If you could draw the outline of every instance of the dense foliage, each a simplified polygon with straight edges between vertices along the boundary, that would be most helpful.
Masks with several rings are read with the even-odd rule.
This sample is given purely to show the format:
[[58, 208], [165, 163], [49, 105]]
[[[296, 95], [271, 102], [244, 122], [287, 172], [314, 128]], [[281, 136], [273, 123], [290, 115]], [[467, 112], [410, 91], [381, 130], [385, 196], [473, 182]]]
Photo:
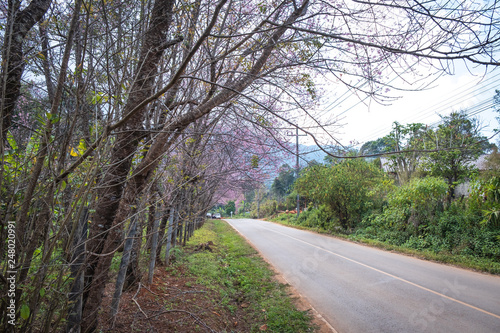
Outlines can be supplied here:
[[373, 165], [362, 160], [348, 160], [329, 166], [317, 165], [305, 170], [295, 184], [295, 188], [300, 195], [313, 202], [324, 205], [327, 211], [331, 212], [332, 217], [336, 219], [342, 228], [347, 229], [353, 228], [371, 206], [370, 204], [373, 193], [374, 186], [383, 177], [382, 172]]
[[[497, 272], [500, 262], [500, 177], [497, 171], [491, 169], [487, 172], [476, 174], [470, 182], [468, 197], [449, 201], [449, 184], [444, 177], [414, 177], [401, 186], [396, 186], [393, 181], [372, 170], [372, 164], [362, 161], [345, 161], [333, 166], [316, 166], [303, 173], [296, 183], [296, 188], [311, 201], [307, 209], [299, 217], [283, 214], [275, 220], [334, 233], [347, 234], [351, 239], [381, 242], [395, 246], [440, 254], [469, 257], [497, 263], [497, 268], [490, 268], [487, 263], [474, 267]], [[348, 211], [349, 219], [342, 221]]]
[[476, 168], [473, 163], [478, 159], [481, 154], [488, 152], [491, 147], [486, 137], [481, 135], [479, 121], [476, 119], [470, 119], [465, 112], [455, 112], [443, 118], [437, 129], [428, 134], [432, 138], [427, 146], [430, 149], [435, 149], [439, 151], [428, 154], [424, 167], [433, 176], [441, 177], [446, 180], [449, 188], [449, 197], [455, 198], [455, 186], [469, 176], [471, 172]]

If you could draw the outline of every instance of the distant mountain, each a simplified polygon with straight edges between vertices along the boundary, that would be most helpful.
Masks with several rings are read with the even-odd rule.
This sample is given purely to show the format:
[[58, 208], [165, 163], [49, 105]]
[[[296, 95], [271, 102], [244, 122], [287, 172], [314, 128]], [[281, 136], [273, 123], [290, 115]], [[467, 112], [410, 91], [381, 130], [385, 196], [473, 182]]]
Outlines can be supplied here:
[[[324, 159], [327, 155], [319, 147], [315, 145], [299, 145], [299, 164], [301, 169], [307, 166], [309, 162], [315, 161], [319, 163], [324, 163]], [[295, 169], [296, 165], [296, 154], [290, 153], [287, 158], [286, 157], [280, 165], [287, 164], [292, 168]], [[267, 187], [270, 187], [275, 178], [278, 176], [278, 172], [272, 172], [268, 174], [268, 177], [264, 183], [265, 183]], [[295, 147], [293, 147], [293, 151], [295, 152]]]
[[309, 162], [315, 160], [315, 161], [320, 163], [324, 163], [324, 159], [327, 155], [324, 151], [319, 148], [318, 146], [314, 145], [306, 146], [308, 145], [299, 145], [299, 156], [305, 160]]
[[[328, 155], [322, 151], [318, 146], [314, 145], [303, 145], [299, 144], [299, 164], [301, 168], [307, 166], [308, 162], [315, 161], [319, 163], [324, 163], [324, 158]], [[290, 167], [295, 168], [296, 164], [296, 154], [289, 154], [289, 158], [284, 161], [283, 164], [287, 163]]]

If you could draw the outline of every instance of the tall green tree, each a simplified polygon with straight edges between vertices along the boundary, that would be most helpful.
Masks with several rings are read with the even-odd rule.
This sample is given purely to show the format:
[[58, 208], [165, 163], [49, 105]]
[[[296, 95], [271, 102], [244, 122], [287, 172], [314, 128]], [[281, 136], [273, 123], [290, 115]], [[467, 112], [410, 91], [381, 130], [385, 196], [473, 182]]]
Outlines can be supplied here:
[[288, 164], [284, 164], [280, 169], [278, 177], [276, 177], [271, 186], [271, 193], [277, 200], [282, 201], [287, 195], [291, 193], [292, 187], [295, 180], [295, 171]]
[[377, 140], [369, 141], [364, 143], [360, 149], [359, 153], [361, 154], [359, 155], [365, 155], [380, 154], [384, 152], [388, 151], [388, 146], [387, 142], [385, 138], [378, 138]]
[[488, 152], [492, 147], [485, 136], [481, 135], [479, 121], [468, 117], [465, 111], [454, 112], [447, 116], [442, 116], [442, 123], [434, 130], [428, 132], [429, 139], [427, 144], [427, 148], [439, 150], [428, 154], [426, 160], [424, 168], [433, 176], [441, 177], [445, 179], [449, 188], [449, 199], [455, 198], [455, 188], [457, 184], [467, 178], [477, 168], [474, 163], [480, 155]]
[[230, 216], [232, 212], [234, 214], [236, 211], [235, 202], [233, 201], [229, 201], [225, 206], [224, 208], [226, 216]]
[[386, 155], [385, 159], [389, 168], [394, 171], [397, 175], [398, 182], [402, 185], [406, 183], [410, 180], [417, 170], [418, 166], [422, 159], [422, 153], [417, 152], [425, 148], [425, 137], [427, 127], [421, 123], [415, 123], [404, 125], [394, 122], [392, 132], [382, 139], [385, 144], [384, 150], [387, 152], [396, 152], [397, 154]]

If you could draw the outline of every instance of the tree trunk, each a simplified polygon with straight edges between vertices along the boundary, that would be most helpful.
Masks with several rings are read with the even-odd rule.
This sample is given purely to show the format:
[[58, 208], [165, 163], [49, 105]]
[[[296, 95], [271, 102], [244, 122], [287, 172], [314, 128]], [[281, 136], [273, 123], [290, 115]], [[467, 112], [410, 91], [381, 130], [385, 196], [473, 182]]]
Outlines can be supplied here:
[[127, 268], [129, 264], [130, 260], [130, 254], [131, 254], [134, 241], [134, 237], [136, 236], [137, 226], [137, 222], [134, 218], [131, 223], [125, 244], [121, 262], [119, 270], [117, 277], [113, 299], [111, 305], [111, 314], [113, 322], [112, 326], [114, 326], [115, 318], [116, 314], [117, 314], [125, 280]]
[[4, 36], [4, 40], [2, 56], [2, 68], [0, 80], [0, 108], [2, 119], [0, 126], [2, 145], [2, 156], [3, 154], [3, 143], [6, 142], [7, 133], [12, 123], [12, 118], [13, 112], [20, 94], [21, 79], [26, 62], [23, 51], [23, 45], [25, 37], [32, 28], [44, 15], [47, 11], [52, 1], [53, 0], [33, 0], [24, 10], [19, 11], [21, 3], [19, 0], [10, 0], [8, 4], [7, 22]]
[[[143, 225], [137, 220], [138, 224], [135, 240], [131, 251], [129, 263], [126, 270], [126, 275], [123, 290], [129, 290], [140, 282], [142, 274], [139, 265], [140, 251], [142, 244], [142, 239]], [[139, 218], [134, 216], [133, 219], [138, 220]]]
[[160, 240], [160, 242], [157, 248], [156, 255], [156, 259], [160, 264], [161, 266], [161, 252], [163, 244], [166, 243], [167, 238], [165, 236], [165, 230], [167, 226], [167, 224], [169, 220], [169, 210], [163, 210], [162, 212], [161, 219], [161, 223], [159, 229], [159, 234], [158, 236]]
[[169, 264], [170, 250], [172, 246], [173, 242], [172, 241], [173, 236], [174, 214], [175, 211], [173, 207], [170, 211], [169, 222], [168, 221], [167, 241], [165, 255], [165, 265], [168, 266]]
[[176, 210], [175, 209], [176, 214], [174, 214], [173, 221], [172, 241], [172, 248], [174, 248], [176, 246], [177, 242], [178, 229], [180, 216], [179, 212], [180, 210], [180, 204], [178, 204]]
[[153, 232], [152, 236], [151, 245], [150, 259], [148, 275], [148, 283], [151, 284], [153, 280], [154, 271], [156, 260], [156, 253], [158, 245], [158, 235], [159, 221], [160, 217], [155, 215], [154, 219], [154, 223], [152, 232]]
[[156, 211], [155, 196], [156, 195], [152, 194], [149, 201], [148, 218], [147, 228], [146, 235], [146, 248], [147, 250], [151, 250], [152, 244], [154, 224], [156, 220]]
[[[116, 228], [110, 231], [122, 194], [124, 182], [129, 172], [134, 153], [143, 134], [141, 130], [146, 109], [144, 105], [128, 119], [117, 138], [112, 154], [110, 164], [101, 183], [102, 187], [98, 195], [100, 199], [94, 214], [89, 236], [89, 252], [97, 254], [89, 256], [86, 284], [87, 295], [84, 309], [83, 332], [93, 332], [97, 325], [97, 314], [101, 303], [103, 290], [107, 281], [106, 273], [111, 261], [110, 256], [103, 257], [98, 255], [104, 252], [106, 237], [116, 237], [119, 233], [114, 232]], [[156, 0], [152, 12], [149, 28], [145, 34], [140, 59], [143, 60], [138, 66], [136, 77], [123, 114], [127, 114], [152, 94], [159, 63], [166, 47], [167, 33], [170, 26], [174, 0]], [[113, 246], [106, 246], [111, 251]]]
[[84, 210], [75, 233], [73, 244], [73, 253], [70, 264], [71, 276], [74, 280], [68, 298], [70, 308], [67, 319], [66, 333], [80, 333], [80, 326], [82, 317], [82, 313], [84, 280], [83, 272], [84, 273], [83, 265], [85, 256], [85, 245], [87, 233], [88, 208], [84, 208]]

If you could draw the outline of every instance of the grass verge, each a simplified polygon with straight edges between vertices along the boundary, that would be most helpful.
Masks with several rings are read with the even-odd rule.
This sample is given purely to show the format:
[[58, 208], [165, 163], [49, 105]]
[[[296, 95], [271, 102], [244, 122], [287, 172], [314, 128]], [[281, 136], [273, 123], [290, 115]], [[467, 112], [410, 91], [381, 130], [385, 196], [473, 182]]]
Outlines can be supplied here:
[[174, 332], [181, 333], [214, 332], [315, 332], [321, 328], [315, 326], [313, 316], [307, 311], [299, 311], [288, 287], [278, 282], [269, 266], [245, 240], [225, 222], [220, 220], [208, 220], [200, 230], [195, 231], [194, 235], [185, 247], [175, 247], [171, 253], [171, 264], [167, 267], [158, 262], [152, 283], [143, 282], [123, 292], [120, 304], [120, 309], [116, 318], [111, 318], [110, 305], [114, 289], [114, 282], [109, 283], [106, 287], [100, 319], [99, 331], [118, 333], [141, 332]]
[[[204, 286], [217, 295], [213, 300], [214, 308], [225, 310], [239, 320], [237, 332], [314, 332], [315, 328], [311, 321], [311, 315], [306, 311], [297, 310], [286, 286], [278, 282], [273, 278], [274, 274], [267, 264], [248, 243], [225, 222], [220, 220], [208, 220], [203, 227], [195, 233], [177, 260], [176, 265], [185, 265], [190, 275], [196, 278], [196, 283]], [[213, 241], [212, 252], [207, 250], [195, 251], [201, 244], [206, 244]]]
[[460, 255], [441, 252], [437, 253], [430, 250], [419, 250], [402, 246], [399, 246], [373, 239], [351, 236], [344, 236], [345, 239], [358, 242], [389, 251], [393, 251], [427, 260], [448, 264], [463, 268], [489, 273], [494, 274], [500, 274], [500, 263], [490, 260], [491, 259], [477, 257], [466, 255]]

